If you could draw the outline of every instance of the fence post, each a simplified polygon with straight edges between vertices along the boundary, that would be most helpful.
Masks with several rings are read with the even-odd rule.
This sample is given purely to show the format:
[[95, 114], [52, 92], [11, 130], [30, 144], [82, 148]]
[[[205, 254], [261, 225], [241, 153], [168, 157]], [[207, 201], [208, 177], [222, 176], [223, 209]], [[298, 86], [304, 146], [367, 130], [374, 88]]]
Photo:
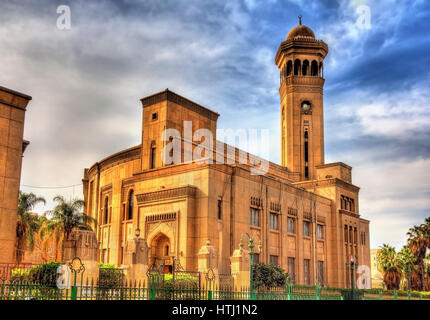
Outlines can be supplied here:
[[321, 292], [321, 288], [318, 284], [315, 288], [316, 298], [316, 300], [320, 300]]
[[394, 300], [397, 300], [397, 290], [394, 290], [393, 296]]
[[212, 300], [212, 290], [209, 289], [208, 292], [208, 300]]

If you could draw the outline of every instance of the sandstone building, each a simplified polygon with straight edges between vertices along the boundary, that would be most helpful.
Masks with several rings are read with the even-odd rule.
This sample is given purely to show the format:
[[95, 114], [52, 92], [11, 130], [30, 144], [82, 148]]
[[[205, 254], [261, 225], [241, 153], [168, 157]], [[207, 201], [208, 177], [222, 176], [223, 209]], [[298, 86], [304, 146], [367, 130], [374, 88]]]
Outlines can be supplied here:
[[32, 98], [29, 96], [0, 86], [0, 263], [13, 263], [15, 258], [16, 230], [17, 219], [18, 199], [21, 173], [22, 157], [25, 149], [30, 142], [23, 140], [24, 121], [26, 108], [28, 103]]
[[[280, 110], [282, 165], [269, 162], [268, 172], [263, 175], [252, 174], [253, 163], [239, 161], [243, 151], [224, 144], [220, 150], [216, 135], [218, 114], [171, 91], [167, 90], [141, 99], [143, 110], [141, 144], [114, 154], [84, 170], [84, 194], [87, 213], [98, 220], [97, 235], [100, 245], [100, 261], [122, 265], [129, 263], [125, 259], [128, 241], [136, 237], [143, 239], [148, 247], [148, 264], [165, 264], [168, 271], [176, 258], [186, 270], [199, 270], [198, 255], [209, 239], [216, 252], [214, 265], [222, 275], [231, 273], [231, 258], [240, 247], [241, 235], [245, 232], [258, 235], [261, 240], [262, 251], [255, 249], [255, 261], [277, 264], [289, 272], [297, 283], [347, 287], [350, 283], [347, 266], [348, 256], [354, 255], [359, 265], [370, 266], [369, 235], [369, 221], [361, 218], [359, 208], [359, 188], [351, 182], [351, 167], [341, 162], [328, 164], [324, 162], [323, 78], [324, 60], [328, 52], [327, 44], [315, 38], [313, 30], [299, 23], [281, 44], [274, 60], [280, 71]], [[206, 157], [225, 159], [224, 163], [197, 163], [186, 159], [197, 147], [199, 143], [187, 141], [184, 121], [192, 121], [192, 132], [203, 128], [211, 130], [214, 139], [210, 148], [204, 151]], [[180, 163], [166, 165], [162, 151], [168, 143], [181, 145]], [[182, 133], [180, 138], [163, 139], [162, 132], [170, 127]], [[229, 156], [228, 150], [235, 152]]]

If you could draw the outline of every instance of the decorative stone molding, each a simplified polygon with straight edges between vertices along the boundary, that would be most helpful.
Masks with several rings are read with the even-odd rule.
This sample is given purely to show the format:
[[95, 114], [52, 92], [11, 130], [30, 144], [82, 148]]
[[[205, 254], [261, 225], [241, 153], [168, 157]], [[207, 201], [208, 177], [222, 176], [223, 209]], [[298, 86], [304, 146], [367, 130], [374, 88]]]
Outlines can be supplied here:
[[274, 212], [280, 212], [281, 210], [281, 204], [279, 203], [270, 202], [270, 210]]
[[137, 202], [140, 204], [146, 202], [156, 201], [161, 200], [173, 198], [184, 197], [188, 197], [195, 198], [197, 189], [196, 187], [189, 185], [182, 187], [163, 190], [145, 193], [139, 194], [136, 195]]
[[340, 209], [339, 212], [341, 214], [347, 215], [355, 218], [360, 218], [360, 215], [356, 213], [346, 210]]
[[287, 214], [293, 216], [297, 217], [298, 213], [298, 209], [290, 207], [288, 207], [288, 211]]
[[150, 215], [145, 217], [145, 222], [148, 223], [153, 223], [169, 221], [175, 221], [177, 216], [176, 212], [172, 212], [174, 213], [167, 213]]
[[111, 184], [101, 187], [101, 193], [107, 193], [112, 191], [112, 184]]
[[251, 205], [256, 207], [261, 208], [262, 206], [262, 202], [261, 198], [255, 197], [251, 197], [250, 201]]

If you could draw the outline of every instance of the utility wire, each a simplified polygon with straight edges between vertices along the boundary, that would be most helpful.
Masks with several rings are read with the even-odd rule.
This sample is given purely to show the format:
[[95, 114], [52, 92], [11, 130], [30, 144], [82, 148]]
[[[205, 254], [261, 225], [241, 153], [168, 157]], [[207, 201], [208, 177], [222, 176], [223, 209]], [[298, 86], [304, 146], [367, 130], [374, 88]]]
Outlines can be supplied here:
[[82, 183], [79, 184], [67, 186], [58, 186], [54, 187], [40, 186], [33, 186], [21, 184], [20, 186], [23, 187], [25, 187], [37, 189], [62, 189], [71, 188], [83, 185]]

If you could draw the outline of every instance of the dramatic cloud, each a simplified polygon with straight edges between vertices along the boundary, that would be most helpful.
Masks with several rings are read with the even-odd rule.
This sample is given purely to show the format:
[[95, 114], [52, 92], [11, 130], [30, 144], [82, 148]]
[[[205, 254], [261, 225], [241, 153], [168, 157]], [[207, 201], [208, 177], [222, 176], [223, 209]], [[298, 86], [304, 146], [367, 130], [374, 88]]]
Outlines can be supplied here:
[[[430, 82], [430, 37], [429, 33], [430, 7], [425, 1], [388, 0], [380, 1], [253, 0], [233, 1], [186, 0], [146, 1], [32, 1], [1, 1], [0, 6], [0, 49], [0, 84], [34, 96], [26, 115], [25, 137], [32, 142], [24, 156], [22, 184], [34, 186], [67, 186], [80, 184], [84, 169], [107, 155], [140, 143], [141, 108], [139, 98], [169, 88], [220, 113], [219, 128], [270, 128], [270, 161], [280, 162], [278, 71], [274, 63], [274, 57], [280, 43], [302, 14], [304, 23], [313, 29], [318, 38], [328, 43], [330, 50], [325, 66], [325, 85], [326, 161], [343, 161], [353, 166], [353, 179], [361, 188], [360, 208], [362, 216], [371, 220], [371, 246], [376, 247], [387, 241], [400, 246], [409, 227], [422, 221], [430, 213], [430, 186], [427, 179], [430, 168], [430, 96], [428, 89]], [[37, 189], [22, 187], [25, 191], [33, 191], [50, 199], [57, 193], [78, 197], [82, 197], [82, 187], [61, 189]], [[70, 5], [72, 16], [71, 31], [57, 30], [57, 6]], [[370, 8], [371, 29], [357, 27], [358, 9], [364, 4]], [[50, 201], [46, 207], [38, 207], [36, 211], [41, 212], [53, 206]]]

